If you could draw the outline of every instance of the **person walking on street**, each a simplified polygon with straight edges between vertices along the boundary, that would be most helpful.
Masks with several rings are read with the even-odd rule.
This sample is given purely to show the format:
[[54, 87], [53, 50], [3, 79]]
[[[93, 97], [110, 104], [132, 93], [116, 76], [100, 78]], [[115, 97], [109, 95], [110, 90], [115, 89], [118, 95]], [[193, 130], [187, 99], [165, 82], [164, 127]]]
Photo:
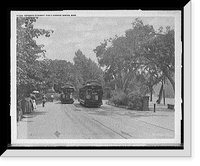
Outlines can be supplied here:
[[45, 106], [46, 100], [47, 98], [44, 94], [42, 98], [42, 102], [43, 108]]
[[36, 109], [36, 98], [34, 94], [31, 94], [32, 103], [33, 107], [33, 110]]
[[53, 102], [54, 98], [53, 93], [51, 96], [51, 102]]

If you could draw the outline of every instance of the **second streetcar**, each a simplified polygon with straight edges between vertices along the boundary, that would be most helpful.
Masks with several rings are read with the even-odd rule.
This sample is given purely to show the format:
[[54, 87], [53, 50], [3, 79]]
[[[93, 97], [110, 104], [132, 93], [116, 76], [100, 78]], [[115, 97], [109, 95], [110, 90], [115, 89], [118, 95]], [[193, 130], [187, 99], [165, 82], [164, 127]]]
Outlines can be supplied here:
[[73, 96], [75, 88], [74, 87], [72, 84], [65, 84], [65, 85], [61, 87], [61, 92], [60, 99], [62, 104], [70, 104], [74, 103], [74, 99]]

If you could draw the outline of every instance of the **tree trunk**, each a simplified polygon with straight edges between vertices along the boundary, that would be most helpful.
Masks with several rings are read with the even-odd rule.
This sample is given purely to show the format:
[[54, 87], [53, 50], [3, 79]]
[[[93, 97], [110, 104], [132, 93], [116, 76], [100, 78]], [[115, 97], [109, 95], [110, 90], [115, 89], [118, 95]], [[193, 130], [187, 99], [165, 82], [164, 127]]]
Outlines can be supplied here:
[[164, 106], [165, 104], [165, 80], [166, 80], [164, 76], [163, 87], [163, 96]]
[[128, 82], [128, 80], [126, 80], [123, 86], [123, 90], [125, 94], [126, 93], [127, 95]]
[[162, 88], [160, 88], [158, 100], [156, 101], [158, 105], [159, 104], [160, 104], [162, 98], [163, 88], [163, 81], [161, 87]]
[[165, 106], [165, 90], [163, 88], [163, 100]]
[[153, 89], [152, 87], [149, 87], [150, 93], [150, 101], [152, 101]]
[[173, 89], [175, 93], [175, 83], [174, 79], [170, 76], [169, 76], [167, 72], [163, 71], [165, 76], [167, 77], [171, 84], [173, 88]]
[[169, 80], [173, 87], [174, 93], [175, 91], [175, 82], [170, 76], [166, 76]]

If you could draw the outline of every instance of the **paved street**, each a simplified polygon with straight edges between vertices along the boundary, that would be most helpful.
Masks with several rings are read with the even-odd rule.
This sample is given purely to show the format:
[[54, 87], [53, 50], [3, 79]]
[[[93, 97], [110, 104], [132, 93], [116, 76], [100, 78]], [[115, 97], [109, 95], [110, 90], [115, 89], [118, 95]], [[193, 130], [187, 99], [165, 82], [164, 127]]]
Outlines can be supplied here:
[[37, 109], [35, 109], [33, 113], [25, 115], [23, 119], [17, 124], [17, 131], [18, 139], [138, 139], [149, 139], [154, 138], [158, 139], [163, 138], [174, 138], [175, 134], [174, 129], [174, 111], [170, 110], [156, 111], [157, 112], [149, 111], [138, 111], [128, 110], [111, 106], [104, 103], [100, 108], [90, 108], [84, 107], [77, 102], [76, 100], [74, 104], [61, 104], [60, 101], [46, 103], [45, 108], [41, 105], [37, 105]]

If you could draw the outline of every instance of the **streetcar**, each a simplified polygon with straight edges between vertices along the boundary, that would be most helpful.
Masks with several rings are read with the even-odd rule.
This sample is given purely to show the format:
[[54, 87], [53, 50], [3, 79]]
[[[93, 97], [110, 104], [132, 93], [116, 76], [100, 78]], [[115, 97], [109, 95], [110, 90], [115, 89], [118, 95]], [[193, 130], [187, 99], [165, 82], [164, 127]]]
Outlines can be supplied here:
[[65, 83], [65, 85], [61, 87], [60, 99], [62, 104], [70, 104], [74, 103], [74, 99], [73, 96], [75, 88], [74, 87], [72, 84], [67, 83], [66, 85]]
[[102, 98], [103, 92], [102, 87], [97, 81], [93, 80], [89, 81], [87, 81], [82, 88], [79, 89], [79, 95], [78, 100], [82, 105], [87, 106], [98, 107], [102, 105]]

